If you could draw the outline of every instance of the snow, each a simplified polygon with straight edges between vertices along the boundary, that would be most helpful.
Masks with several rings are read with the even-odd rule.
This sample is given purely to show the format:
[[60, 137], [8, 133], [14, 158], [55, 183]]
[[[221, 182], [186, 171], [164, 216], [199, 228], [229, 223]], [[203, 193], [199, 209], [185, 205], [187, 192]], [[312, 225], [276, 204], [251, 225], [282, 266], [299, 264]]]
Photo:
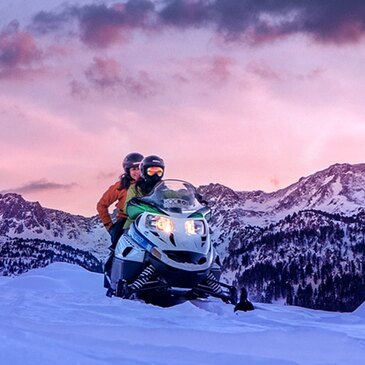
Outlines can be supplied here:
[[48, 364], [141, 364], [172, 365], [177, 364], [294, 365], [298, 364], [313, 365], [362, 364], [365, 354], [365, 309], [364, 305], [352, 314], [331, 313], [275, 304], [257, 304], [254, 312], [234, 314], [232, 307], [217, 300], [206, 302], [187, 302], [171, 308], [161, 308], [135, 301], [107, 298], [102, 287], [102, 275], [88, 272], [80, 267], [67, 264], [56, 263], [44, 268], [34, 270], [15, 278], [0, 277], [0, 352], [1, 364]]
[[[65, 228], [62, 230], [58, 228], [57, 223], [52, 223], [49, 231], [40, 225], [29, 228], [23, 226], [24, 231], [20, 233], [10, 229], [7, 233], [7, 236], [11, 238], [34, 239], [41, 239], [68, 245], [76, 249], [80, 249], [92, 253], [96, 258], [103, 259], [108, 255], [108, 247], [110, 244], [110, 237], [104, 227], [100, 224], [91, 228], [91, 233], [81, 226], [73, 229]], [[13, 223], [16, 227], [22, 225], [22, 221], [18, 221], [13, 218]]]
[[353, 313], [364, 318], [365, 318], [365, 302], [357, 308]]

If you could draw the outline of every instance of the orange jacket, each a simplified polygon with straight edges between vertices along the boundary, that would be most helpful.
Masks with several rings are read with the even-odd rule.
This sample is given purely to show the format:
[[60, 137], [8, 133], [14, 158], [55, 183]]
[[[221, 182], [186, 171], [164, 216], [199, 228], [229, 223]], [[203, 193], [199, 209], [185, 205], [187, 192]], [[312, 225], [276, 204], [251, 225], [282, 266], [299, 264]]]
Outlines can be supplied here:
[[117, 220], [123, 218], [127, 218], [127, 216], [124, 212], [124, 208], [127, 191], [127, 189], [120, 189], [120, 182], [118, 181], [107, 189], [107, 191], [103, 194], [96, 206], [100, 219], [108, 231], [113, 223], [112, 219], [109, 213], [108, 209], [113, 203], [117, 201], [116, 206], [117, 210], [117, 217], [116, 215]]

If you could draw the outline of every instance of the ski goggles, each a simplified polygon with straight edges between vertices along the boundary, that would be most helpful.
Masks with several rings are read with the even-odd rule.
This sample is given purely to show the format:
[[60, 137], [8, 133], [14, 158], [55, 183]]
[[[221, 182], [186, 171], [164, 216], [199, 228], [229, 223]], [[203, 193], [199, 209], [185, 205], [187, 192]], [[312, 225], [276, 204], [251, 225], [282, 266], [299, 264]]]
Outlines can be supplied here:
[[164, 172], [163, 168], [161, 167], [156, 166], [152, 166], [147, 168], [146, 172], [148, 176], [152, 176], [157, 174], [157, 176], [162, 177]]

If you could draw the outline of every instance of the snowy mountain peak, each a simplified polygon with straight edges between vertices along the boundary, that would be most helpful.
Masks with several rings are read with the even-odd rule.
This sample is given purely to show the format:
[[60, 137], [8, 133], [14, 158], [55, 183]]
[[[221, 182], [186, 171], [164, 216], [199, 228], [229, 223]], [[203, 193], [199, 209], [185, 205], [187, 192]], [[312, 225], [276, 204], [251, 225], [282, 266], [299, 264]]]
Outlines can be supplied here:
[[[107, 249], [109, 238], [104, 228], [101, 224], [97, 217], [88, 218], [78, 215], [74, 215], [57, 210], [44, 208], [37, 202], [30, 202], [25, 200], [21, 195], [14, 193], [7, 193], [5, 194], [0, 194], [0, 236], [16, 237], [26, 239], [33, 238], [44, 239], [64, 243], [76, 248], [89, 249], [96, 253], [105, 253]], [[94, 239], [90, 241], [90, 233]]]
[[43, 225], [45, 224], [44, 220], [46, 215], [44, 210], [38, 202], [27, 202], [21, 195], [14, 193], [9, 193], [5, 194], [0, 194], [0, 213], [2, 217], [2, 220], [9, 219], [15, 219], [20, 221], [24, 221], [28, 226], [34, 225]]
[[357, 214], [365, 204], [365, 164], [335, 164], [326, 169], [313, 174], [307, 177], [303, 177], [297, 182], [287, 187], [271, 193], [266, 193], [261, 191], [245, 192], [237, 192], [218, 184], [212, 184], [200, 187], [200, 191], [216, 210], [236, 209], [242, 223], [246, 224], [263, 226], [278, 221], [286, 216], [302, 210], [309, 209], [321, 210], [334, 214]]
[[335, 164], [324, 170], [318, 172], [305, 178], [301, 178], [298, 182], [281, 191], [284, 195], [282, 200], [280, 201], [283, 205], [292, 199], [302, 209], [314, 209], [323, 210], [332, 213], [354, 214], [365, 204], [365, 164], [358, 164], [354, 165], [346, 164]]
[[216, 204], [223, 202], [230, 202], [232, 203], [239, 200], [240, 196], [238, 192], [236, 192], [232, 189], [220, 184], [216, 183], [212, 183], [206, 186], [202, 186], [198, 188], [198, 191], [202, 192], [204, 195], [209, 196], [209, 199]]

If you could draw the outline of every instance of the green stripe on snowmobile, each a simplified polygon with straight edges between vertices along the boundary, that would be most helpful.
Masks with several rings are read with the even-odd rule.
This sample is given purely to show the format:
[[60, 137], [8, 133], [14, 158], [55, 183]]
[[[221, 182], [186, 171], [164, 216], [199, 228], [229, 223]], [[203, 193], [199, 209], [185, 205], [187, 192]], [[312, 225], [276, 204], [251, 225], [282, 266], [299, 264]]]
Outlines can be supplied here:
[[141, 214], [145, 212], [147, 212], [157, 214], [161, 214], [166, 215], [165, 213], [149, 204], [139, 201], [141, 200], [135, 199], [133, 198], [129, 203], [127, 207], [127, 215], [133, 220], [134, 220]]
[[206, 218], [204, 219], [209, 220], [211, 215], [211, 210], [209, 208], [205, 207], [202, 208], [196, 212], [195, 212], [190, 215], [189, 214], [189, 218]]

